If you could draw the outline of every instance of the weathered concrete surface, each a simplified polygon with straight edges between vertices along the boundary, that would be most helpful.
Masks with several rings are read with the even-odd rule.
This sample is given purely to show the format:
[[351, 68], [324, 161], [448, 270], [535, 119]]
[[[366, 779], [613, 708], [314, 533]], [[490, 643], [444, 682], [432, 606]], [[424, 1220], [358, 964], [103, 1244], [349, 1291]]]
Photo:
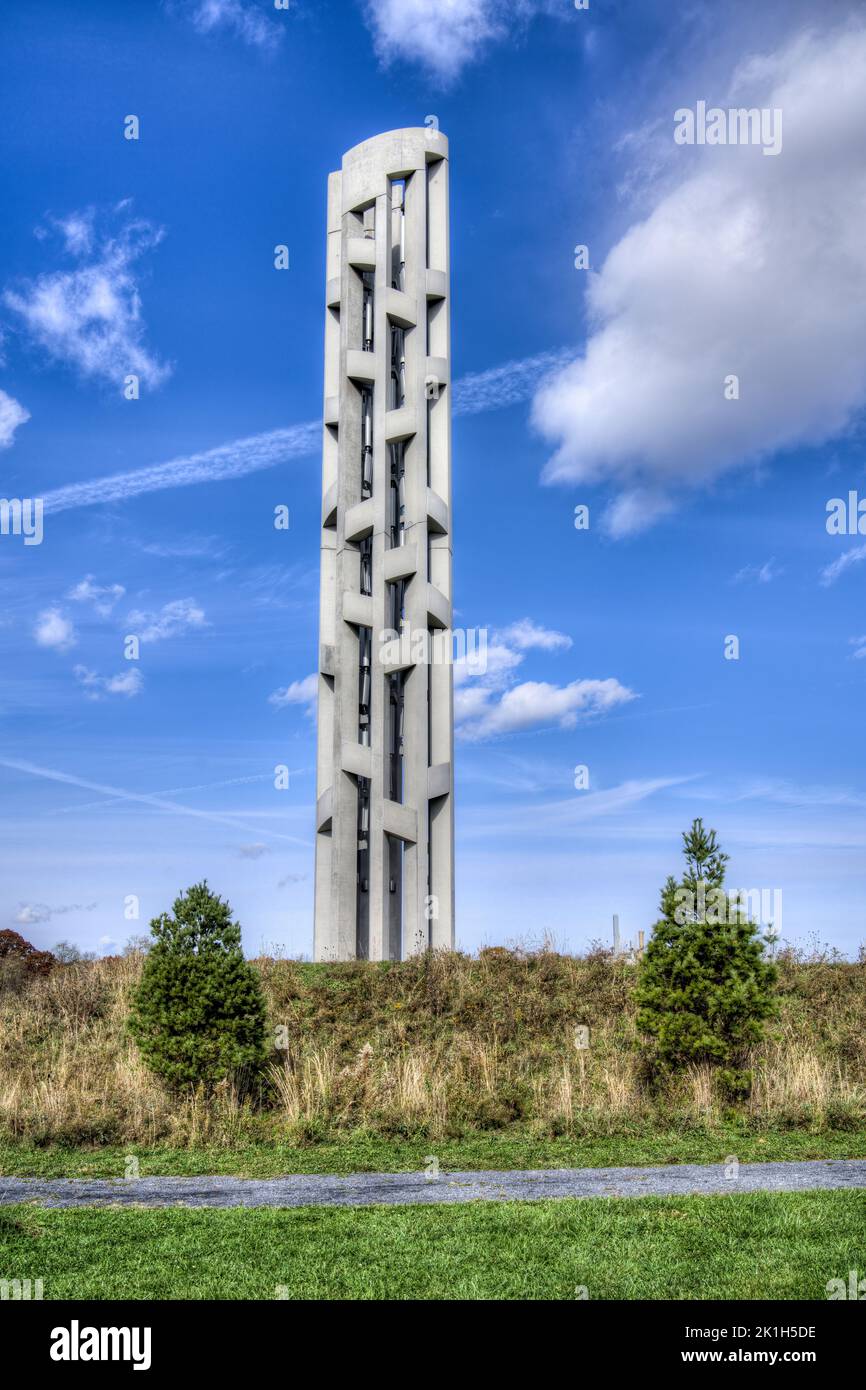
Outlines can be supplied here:
[[[453, 666], [412, 645], [412, 636], [452, 630], [449, 143], [440, 130], [426, 126], [385, 132], [352, 148], [329, 180], [323, 436], [314, 957], [317, 961], [398, 959], [431, 949], [454, 949]], [[398, 632], [405, 635], [407, 651], [387, 652]]]
[[133, 1179], [0, 1179], [0, 1204], [34, 1202], [50, 1207], [115, 1205], [157, 1207], [264, 1207], [401, 1205], [560, 1198], [671, 1196], [866, 1188], [866, 1160], [823, 1160], [740, 1165], [737, 1179], [726, 1177], [724, 1165], [685, 1165], [664, 1167], [444, 1173], [434, 1180], [421, 1173], [333, 1175], [296, 1175], [266, 1179], [223, 1177], [156, 1177]]

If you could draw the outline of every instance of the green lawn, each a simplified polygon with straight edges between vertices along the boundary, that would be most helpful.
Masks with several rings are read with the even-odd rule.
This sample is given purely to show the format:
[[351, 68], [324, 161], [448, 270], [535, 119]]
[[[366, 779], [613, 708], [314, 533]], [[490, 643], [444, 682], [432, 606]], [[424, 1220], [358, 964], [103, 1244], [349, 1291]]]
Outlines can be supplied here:
[[821, 1193], [728, 1195], [706, 1197], [465, 1204], [461, 1206], [275, 1210], [105, 1209], [52, 1210], [18, 1206], [0, 1211], [0, 1277], [43, 1279], [45, 1299], [573, 1299], [582, 1285], [591, 1299], [824, 1299], [827, 1281], [866, 1267], [866, 1192], [837, 1191]]
[[391, 1140], [369, 1135], [349, 1135], [337, 1142], [295, 1147], [259, 1143], [236, 1149], [223, 1147], [184, 1149], [139, 1146], [94, 1148], [38, 1147], [25, 1144], [0, 1144], [0, 1175], [59, 1177], [124, 1176], [127, 1155], [137, 1156], [142, 1176], [217, 1174], [262, 1177], [294, 1173], [346, 1173], [366, 1171], [417, 1171], [423, 1169], [427, 1155], [434, 1154], [445, 1170], [628, 1166], [691, 1162], [720, 1163], [732, 1153], [742, 1162], [801, 1159], [866, 1157], [866, 1132], [825, 1131], [814, 1135], [804, 1131], [752, 1132], [732, 1127], [712, 1130], [675, 1130], [593, 1139], [535, 1139], [528, 1136], [478, 1133], [460, 1140]]

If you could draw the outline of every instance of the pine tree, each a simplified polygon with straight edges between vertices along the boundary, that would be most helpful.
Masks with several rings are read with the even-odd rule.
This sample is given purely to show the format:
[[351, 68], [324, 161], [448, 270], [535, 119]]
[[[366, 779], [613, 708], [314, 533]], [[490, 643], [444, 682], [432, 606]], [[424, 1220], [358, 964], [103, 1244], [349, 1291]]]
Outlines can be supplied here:
[[728, 858], [720, 849], [714, 830], [706, 830], [700, 817], [683, 836], [686, 865], [681, 883], [669, 876], [661, 892], [661, 911], [642, 961], [637, 991], [638, 1027], [655, 1039], [658, 1061], [673, 1068], [688, 1062], [706, 1062], [730, 1069], [741, 1066], [747, 1049], [763, 1037], [763, 1022], [774, 1010], [775, 967], [766, 959], [756, 923], [750, 921], [735, 895], [731, 900], [723, 889]]
[[232, 920], [231, 907], [201, 882], [176, 899], [172, 915], [164, 914], [151, 922], [153, 944], [145, 960], [141, 981], [134, 997], [129, 1027], [148, 1066], [174, 1089], [201, 1084], [209, 1091], [220, 1080], [262, 1063], [265, 1051], [265, 1005], [255, 972], [243, 956], [240, 926]]

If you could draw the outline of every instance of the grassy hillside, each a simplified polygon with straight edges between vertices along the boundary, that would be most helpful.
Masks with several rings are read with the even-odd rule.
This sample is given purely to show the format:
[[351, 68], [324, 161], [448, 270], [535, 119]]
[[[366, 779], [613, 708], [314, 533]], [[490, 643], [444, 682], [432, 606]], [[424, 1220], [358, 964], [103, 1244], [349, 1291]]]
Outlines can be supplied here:
[[[695, 1067], [669, 1088], [655, 1091], [645, 1079], [644, 1051], [634, 1025], [634, 966], [600, 951], [583, 957], [492, 948], [474, 957], [449, 953], [392, 965], [360, 964], [318, 965], [266, 958], [258, 961], [275, 1044], [266, 1077], [222, 1088], [210, 1103], [195, 1095], [178, 1103], [146, 1072], [125, 1029], [130, 993], [142, 969], [140, 955], [58, 968], [44, 978], [10, 980], [0, 998], [0, 1140], [46, 1145], [242, 1146], [257, 1141], [309, 1144], [366, 1134], [384, 1139], [458, 1139], [481, 1135], [592, 1138], [738, 1124], [752, 1131], [854, 1132], [866, 1127], [866, 963], [780, 955], [779, 1014], [752, 1060], [755, 1080], [752, 1096], [735, 1110], [715, 1092], [709, 1071]], [[589, 1047], [580, 1047], [580, 1028], [589, 1028]]]

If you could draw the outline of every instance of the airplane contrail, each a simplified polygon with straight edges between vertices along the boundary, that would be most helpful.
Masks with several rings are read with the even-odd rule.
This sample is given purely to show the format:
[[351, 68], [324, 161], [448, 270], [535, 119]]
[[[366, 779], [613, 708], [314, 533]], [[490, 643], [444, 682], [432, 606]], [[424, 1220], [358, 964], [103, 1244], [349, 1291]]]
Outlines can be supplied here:
[[175, 814], [182, 814], [226, 825], [248, 834], [255, 833], [302, 846], [307, 849], [311, 848], [311, 841], [259, 827], [252, 827], [239, 820], [213, 812], [202, 811], [155, 795], [133, 792], [123, 789], [90, 781], [58, 770], [45, 768], [26, 761], [0, 758], [0, 766], [75, 787], [101, 794], [107, 797], [136, 802]]
[[[321, 447], [321, 421], [315, 420], [234, 440], [209, 449], [136, 470], [69, 484], [42, 495], [44, 513], [56, 513], [80, 507], [117, 502], [165, 489], [236, 479], [295, 459], [315, 455]], [[454, 384], [453, 407], [455, 415], [471, 415], [509, 406], [530, 398], [543, 376], [563, 365], [575, 354], [566, 348], [512, 361], [462, 378]]]

